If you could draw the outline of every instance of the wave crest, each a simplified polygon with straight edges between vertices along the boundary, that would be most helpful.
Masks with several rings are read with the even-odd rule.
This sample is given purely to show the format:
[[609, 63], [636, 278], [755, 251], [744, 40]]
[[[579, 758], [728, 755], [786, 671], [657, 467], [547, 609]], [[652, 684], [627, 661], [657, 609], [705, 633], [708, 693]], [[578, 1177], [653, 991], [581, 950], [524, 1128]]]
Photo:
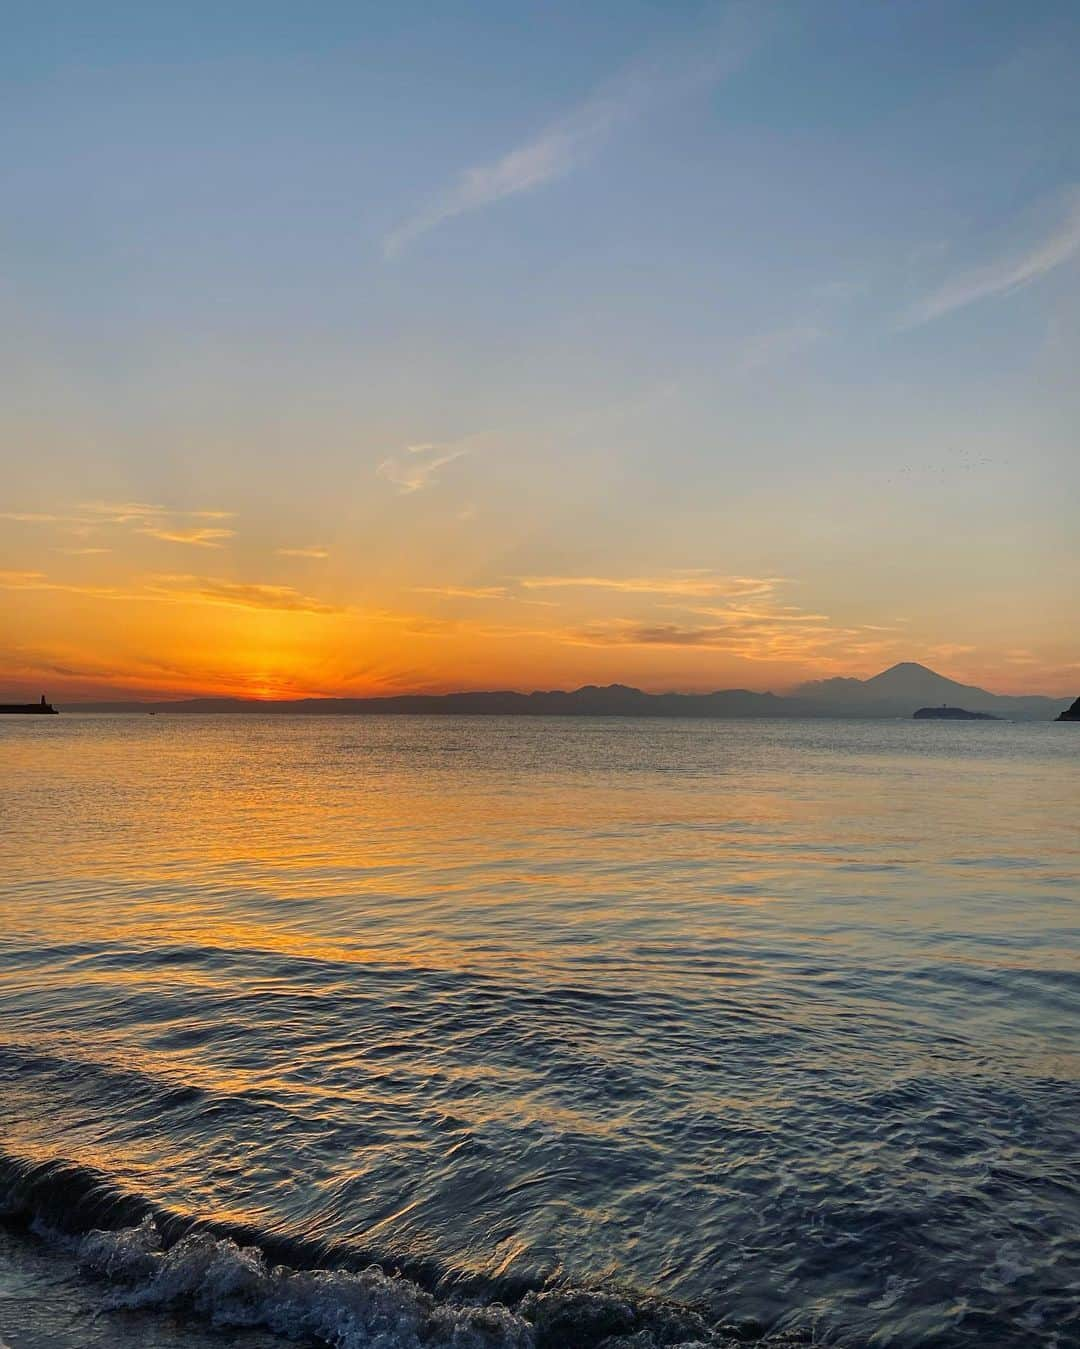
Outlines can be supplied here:
[[195, 1231], [166, 1249], [153, 1218], [147, 1217], [137, 1228], [90, 1232], [78, 1245], [78, 1260], [85, 1271], [124, 1286], [110, 1296], [111, 1305], [135, 1309], [193, 1309], [221, 1327], [263, 1327], [295, 1339], [312, 1338], [341, 1349], [531, 1349], [536, 1343], [532, 1325], [502, 1305], [466, 1306], [443, 1305], [406, 1278], [389, 1275], [374, 1266], [358, 1272], [327, 1270], [303, 1271], [268, 1264], [260, 1249]]
[[[759, 1326], [715, 1326], [694, 1309], [655, 1299], [572, 1288], [530, 1293], [514, 1309], [499, 1303], [473, 1304], [441, 1302], [404, 1276], [388, 1274], [375, 1265], [359, 1271], [321, 1269], [308, 1271], [270, 1265], [261, 1249], [196, 1230], [167, 1248], [153, 1218], [148, 1216], [137, 1228], [90, 1232], [76, 1243], [81, 1269], [116, 1286], [107, 1305], [134, 1310], [192, 1310], [221, 1328], [263, 1328], [296, 1340], [314, 1340], [339, 1349], [729, 1349], [761, 1336]], [[794, 1336], [769, 1338], [772, 1346], [792, 1346], [806, 1342]]]
[[[250, 1245], [243, 1229], [224, 1232], [215, 1224], [155, 1207], [148, 1199], [117, 1186], [98, 1170], [61, 1159], [35, 1162], [0, 1151], [0, 1220], [29, 1228], [73, 1255], [84, 1274], [108, 1284], [107, 1305], [113, 1308], [190, 1312], [220, 1327], [268, 1330], [295, 1340], [317, 1341], [336, 1349], [732, 1349], [749, 1341], [763, 1341], [775, 1349], [807, 1342], [797, 1335], [765, 1336], [760, 1325], [720, 1323], [691, 1307], [645, 1295], [566, 1287], [526, 1291], [506, 1303], [489, 1298], [439, 1297], [405, 1273], [390, 1273], [378, 1264], [318, 1267], [314, 1259], [332, 1254], [323, 1243], [256, 1233]], [[298, 1264], [273, 1262], [272, 1253], [299, 1260]]]

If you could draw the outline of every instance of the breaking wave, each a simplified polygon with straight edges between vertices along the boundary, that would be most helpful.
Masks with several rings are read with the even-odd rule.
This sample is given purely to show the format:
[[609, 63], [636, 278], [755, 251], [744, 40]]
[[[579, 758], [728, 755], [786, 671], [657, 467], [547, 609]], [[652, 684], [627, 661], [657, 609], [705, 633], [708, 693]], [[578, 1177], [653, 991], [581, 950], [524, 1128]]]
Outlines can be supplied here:
[[[68, 1161], [37, 1163], [0, 1152], [0, 1221], [29, 1230], [73, 1258], [82, 1273], [106, 1286], [105, 1306], [136, 1311], [169, 1311], [195, 1315], [220, 1328], [264, 1329], [294, 1340], [314, 1341], [339, 1349], [706, 1349], [724, 1349], [753, 1340], [780, 1347], [807, 1343], [805, 1336], [765, 1336], [757, 1324], [719, 1322], [703, 1309], [625, 1291], [556, 1287], [530, 1289], [511, 1301], [443, 1298], [397, 1269], [353, 1258], [354, 1265], [318, 1266], [314, 1259], [330, 1254], [326, 1244], [259, 1234], [170, 1212], [113, 1183], [96, 1169]], [[344, 1247], [336, 1254], [348, 1262]]]

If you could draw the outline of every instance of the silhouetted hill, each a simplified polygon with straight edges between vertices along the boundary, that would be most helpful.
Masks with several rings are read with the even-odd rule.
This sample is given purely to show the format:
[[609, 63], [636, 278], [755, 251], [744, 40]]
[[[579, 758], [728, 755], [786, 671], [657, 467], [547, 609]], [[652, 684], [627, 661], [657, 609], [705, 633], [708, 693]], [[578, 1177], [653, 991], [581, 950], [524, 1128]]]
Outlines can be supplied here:
[[1017, 698], [997, 695], [947, 679], [920, 665], [905, 662], [867, 680], [841, 678], [807, 683], [788, 697], [737, 689], [698, 694], [670, 693], [651, 694], [622, 684], [603, 686], [587, 685], [575, 690], [461, 692], [442, 695], [400, 695], [377, 698], [316, 698], [282, 701], [207, 698], [162, 702], [116, 701], [67, 705], [69, 710], [105, 712], [310, 714], [317, 715], [447, 715], [616, 716], [713, 718], [776, 717], [911, 717], [919, 707], [951, 703], [1009, 719], [1050, 720], [1067, 707], [1067, 700], [1034, 696]]
[[868, 716], [877, 717], [910, 716], [920, 707], [950, 704], [1012, 720], [1052, 720], [1067, 701], [1035, 695], [1021, 696], [997, 695], [977, 687], [963, 684], [941, 675], [918, 663], [904, 661], [866, 680], [839, 678], [805, 683], [793, 692], [796, 696], [813, 704], [823, 713], [842, 716]]
[[1080, 696], [1070, 706], [1062, 711], [1057, 719], [1058, 721], [1073, 722], [1080, 722]]
[[513, 691], [463, 692], [440, 695], [404, 695], [363, 699], [328, 698], [275, 701], [205, 698], [171, 702], [118, 702], [83, 704], [71, 710], [111, 712], [355, 714], [583, 716], [707, 717], [785, 717], [810, 715], [810, 709], [799, 701], [746, 690], [731, 690], [706, 694], [648, 693], [621, 684], [600, 687], [591, 685], [571, 691], [538, 691], [527, 693]]

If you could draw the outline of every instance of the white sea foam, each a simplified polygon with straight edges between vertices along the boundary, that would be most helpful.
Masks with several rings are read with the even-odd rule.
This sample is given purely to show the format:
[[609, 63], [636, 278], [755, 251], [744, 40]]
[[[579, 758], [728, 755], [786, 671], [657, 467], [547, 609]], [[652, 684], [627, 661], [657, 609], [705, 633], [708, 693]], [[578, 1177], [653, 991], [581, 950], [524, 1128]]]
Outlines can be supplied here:
[[325, 1270], [306, 1272], [268, 1264], [260, 1250], [203, 1233], [192, 1233], [166, 1250], [152, 1218], [137, 1227], [116, 1232], [94, 1231], [82, 1239], [77, 1250], [83, 1268], [120, 1286], [110, 1294], [109, 1305], [134, 1309], [189, 1308], [207, 1317], [215, 1326], [263, 1327], [293, 1338], [313, 1337], [339, 1349], [476, 1349], [530, 1349], [534, 1341], [532, 1326], [502, 1305], [458, 1306], [440, 1303], [407, 1279], [389, 1276], [374, 1266], [358, 1272]]
[[[152, 1217], [137, 1226], [117, 1231], [95, 1230], [76, 1240], [75, 1248], [82, 1270], [111, 1284], [106, 1306], [134, 1310], [180, 1310], [197, 1314], [217, 1327], [266, 1329], [293, 1339], [315, 1340], [338, 1349], [659, 1349], [726, 1349], [734, 1343], [729, 1328], [709, 1324], [697, 1311], [659, 1299], [627, 1297], [595, 1290], [563, 1289], [527, 1294], [515, 1309], [499, 1303], [442, 1302], [405, 1277], [389, 1275], [374, 1265], [356, 1272], [330, 1269], [307, 1271], [269, 1264], [261, 1249], [196, 1231], [167, 1248]], [[777, 1347], [794, 1343], [785, 1336], [767, 1341]]]

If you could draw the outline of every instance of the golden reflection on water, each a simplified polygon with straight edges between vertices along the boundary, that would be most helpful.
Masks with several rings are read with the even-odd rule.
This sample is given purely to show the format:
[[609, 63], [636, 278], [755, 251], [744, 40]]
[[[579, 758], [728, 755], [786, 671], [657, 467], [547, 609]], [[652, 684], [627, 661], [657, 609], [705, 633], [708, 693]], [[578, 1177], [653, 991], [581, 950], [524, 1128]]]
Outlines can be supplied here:
[[[342, 718], [62, 718], [46, 726], [0, 725], [0, 1147], [28, 1160], [72, 1158], [177, 1211], [433, 1260], [445, 1271], [529, 1277], [612, 1277], [695, 1297], [723, 1285], [778, 1306], [792, 1287], [808, 1306], [835, 1295], [852, 1325], [888, 1288], [894, 1262], [951, 1261], [961, 1285], [976, 1287], [987, 1262], [960, 1218], [1007, 1156], [1012, 1240], [1059, 1217], [1056, 1194], [1014, 1182], [1019, 1161], [1043, 1174], [1075, 1131], [1056, 1089], [1080, 1079], [1072, 1004], [1077, 847], [1064, 802], [1080, 795], [1080, 761], [1059, 728], [989, 724], [676, 723]], [[950, 1196], [942, 1229], [937, 1194]]]
[[[322, 960], [474, 966], [525, 959], [547, 965], [628, 920], [642, 940], [696, 934], [715, 944], [752, 924], [806, 925], [820, 942], [862, 942], [883, 952], [914, 927], [924, 942], [951, 929], [950, 893], [967, 896], [989, 879], [1034, 884], [1042, 902], [1055, 906], [1055, 886], [1075, 873], [1076, 852], [1062, 818], [1063, 783], [1023, 754], [987, 762], [973, 754], [913, 756], [912, 731], [926, 744], [935, 728], [903, 726], [870, 756], [836, 751], [837, 730], [800, 731], [774, 722], [766, 732], [744, 723], [591, 723], [583, 738], [580, 724], [473, 720], [246, 718], [69, 718], [20, 734], [3, 727], [0, 808], [18, 831], [6, 830], [4, 899], [8, 923], [55, 938], [59, 903], [68, 934], [270, 952]], [[970, 950], [957, 944], [936, 948], [937, 958], [970, 960]], [[982, 910], [973, 903], [964, 912], [968, 937], [976, 936]], [[998, 735], [1046, 735], [1043, 727], [993, 727]], [[1021, 966], [1033, 955], [1025, 947], [1001, 955]], [[1000, 924], [1001, 912], [986, 905], [987, 921]], [[639, 752], [634, 737], [649, 739], [649, 754]], [[672, 931], [672, 904], [684, 931]], [[1075, 777], [1074, 760], [1057, 764]]]

